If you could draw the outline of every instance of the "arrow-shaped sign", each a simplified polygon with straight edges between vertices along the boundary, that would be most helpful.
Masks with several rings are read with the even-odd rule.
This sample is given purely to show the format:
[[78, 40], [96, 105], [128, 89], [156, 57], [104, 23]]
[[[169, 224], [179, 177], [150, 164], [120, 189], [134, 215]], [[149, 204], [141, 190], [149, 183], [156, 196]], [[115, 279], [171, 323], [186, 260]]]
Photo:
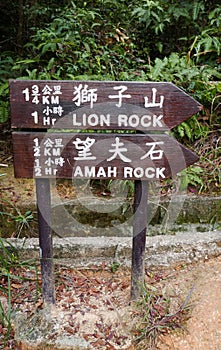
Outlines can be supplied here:
[[173, 84], [165, 82], [127, 82], [77, 81], [28, 81], [10, 80], [10, 87], [11, 117], [12, 124], [12, 128], [36, 128], [46, 129], [55, 127], [55, 128], [84, 130], [89, 129], [106, 129], [114, 130], [119, 129], [123, 130], [127, 129], [164, 131], [172, 128], [178, 125], [188, 118], [202, 109], [202, 105]]
[[50, 178], [86, 178], [109, 179], [144, 179], [149, 181], [165, 179], [176, 174], [185, 168], [197, 161], [198, 157], [192, 152], [179, 143], [173, 138], [165, 134], [138, 135], [122, 134], [93, 134], [53, 133], [13, 132], [14, 158], [14, 164], [16, 177], [29, 178], [35, 177]]

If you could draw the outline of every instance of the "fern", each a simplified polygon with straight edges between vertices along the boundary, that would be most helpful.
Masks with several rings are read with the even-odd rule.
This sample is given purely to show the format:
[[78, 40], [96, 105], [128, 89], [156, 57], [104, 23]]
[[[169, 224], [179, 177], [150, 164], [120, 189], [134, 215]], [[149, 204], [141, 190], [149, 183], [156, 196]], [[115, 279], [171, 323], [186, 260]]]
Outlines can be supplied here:
[[203, 175], [203, 169], [197, 166], [191, 166], [188, 168], [183, 170], [179, 175], [180, 182], [179, 186], [181, 191], [186, 189], [189, 186], [200, 187], [200, 191], [204, 186]]
[[185, 122], [181, 123], [181, 124], [177, 126], [177, 131], [180, 137], [183, 138], [184, 136], [188, 136], [186, 137], [190, 140], [194, 139], [193, 138], [193, 131], [189, 124], [186, 122]]
[[200, 12], [204, 12], [205, 7], [203, 1], [194, 1], [193, 6], [193, 12], [192, 17], [193, 21], [196, 21], [197, 20], [200, 13]]

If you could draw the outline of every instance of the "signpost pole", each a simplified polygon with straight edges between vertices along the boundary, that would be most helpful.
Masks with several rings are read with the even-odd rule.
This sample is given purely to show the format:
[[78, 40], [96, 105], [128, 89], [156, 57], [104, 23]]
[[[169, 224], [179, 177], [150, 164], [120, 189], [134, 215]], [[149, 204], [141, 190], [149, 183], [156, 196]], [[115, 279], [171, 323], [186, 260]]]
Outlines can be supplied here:
[[52, 239], [51, 224], [51, 207], [50, 184], [50, 180], [43, 178], [39, 178], [35, 180], [36, 182], [36, 189], [37, 205], [38, 213], [39, 235], [40, 255], [42, 278], [42, 290], [43, 300], [45, 304], [55, 304], [54, 279], [53, 253]]
[[141, 295], [144, 282], [144, 272], [145, 254], [146, 238], [147, 216], [148, 187], [148, 181], [144, 180], [135, 180], [134, 199], [134, 208], [133, 231], [132, 261], [131, 282], [131, 299], [135, 300]]

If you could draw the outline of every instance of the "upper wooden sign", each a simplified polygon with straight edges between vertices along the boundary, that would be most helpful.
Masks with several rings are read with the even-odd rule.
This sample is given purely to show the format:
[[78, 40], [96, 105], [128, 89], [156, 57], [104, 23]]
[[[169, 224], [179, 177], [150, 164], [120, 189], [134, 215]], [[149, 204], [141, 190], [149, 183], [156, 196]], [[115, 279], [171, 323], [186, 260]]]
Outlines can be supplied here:
[[112, 130], [148, 130], [163, 131], [171, 129], [202, 109], [202, 105], [197, 102], [183, 91], [171, 83], [165, 82], [136, 82], [70, 81], [58, 81], [10, 80], [11, 128], [27, 129], [31, 128], [40, 129], [66, 129], [83, 130], [90, 129], [97, 130], [101, 129]]

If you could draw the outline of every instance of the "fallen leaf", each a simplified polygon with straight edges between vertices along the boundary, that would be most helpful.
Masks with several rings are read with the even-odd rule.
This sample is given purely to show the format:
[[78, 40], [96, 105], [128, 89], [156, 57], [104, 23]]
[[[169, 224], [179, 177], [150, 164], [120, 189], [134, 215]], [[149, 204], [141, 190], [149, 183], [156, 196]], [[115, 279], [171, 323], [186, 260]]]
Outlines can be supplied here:
[[70, 334], [74, 334], [75, 332], [76, 331], [72, 328], [67, 326], [63, 328], [66, 329], [64, 330]]
[[43, 300], [39, 300], [36, 304], [35, 307], [36, 305], [36, 309], [40, 308], [43, 304]]
[[22, 285], [20, 284], [12, 283], [11, 286], [12, 288], [17, 289], [21, 288]]

